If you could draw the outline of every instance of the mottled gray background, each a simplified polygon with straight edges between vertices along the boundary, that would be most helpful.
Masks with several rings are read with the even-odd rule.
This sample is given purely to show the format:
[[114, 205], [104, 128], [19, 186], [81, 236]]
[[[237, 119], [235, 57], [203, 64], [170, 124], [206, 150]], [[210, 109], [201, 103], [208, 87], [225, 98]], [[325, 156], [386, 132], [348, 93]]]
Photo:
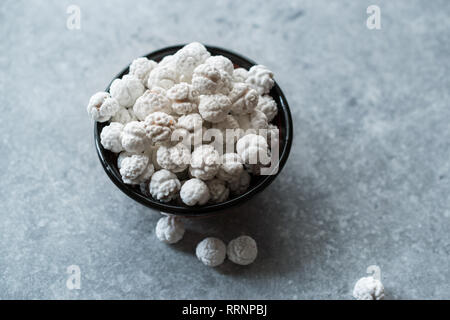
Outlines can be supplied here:
[[[420, 1], [221, 1], [217, 2], [159, 1], [32, 1], [2, 0], [0, 6], [0, 218], [0, 298], [51, 298], [55, 299], [124, 298], [350, 299], [352, 287], [370, 264], [379, 265], [388, 299], [450, 299], [450, 207], [450, 75], [450, 2], [446, 0]], [[129, 199], [108, 180], [94, 152], [92, 126], [84, 108], [91, 94], [101, 90], [134, 58], [162, 47], [196, 40], [234, 50], [272, 68], [290, 103], [295, 122], [295, 140], [287, 167], [271, 186], [247, 204], [218, 218], [188, 221], [186, 238], [175, 246], [164, 245], [156, 239], [153, 231], [159, 215]], [[206, 236], [216, 236], [228, 241], [241, 234], [249, 234], [257, 240], [261, 254], [253, 265], [244, 268], [227, 262], [217, 270], [204, 267], [193, 254], [196, 243]], [[381, 7], [382, 29], [376, 32], [366, 29], [366, 6], [375, 3]], [[79, 264], [82, 274], [82, 290], [71, 291], [66, 288], [66, 267]], [[67, 5], [78, 4], [82, 11], [81, 31], [66, 29]]]

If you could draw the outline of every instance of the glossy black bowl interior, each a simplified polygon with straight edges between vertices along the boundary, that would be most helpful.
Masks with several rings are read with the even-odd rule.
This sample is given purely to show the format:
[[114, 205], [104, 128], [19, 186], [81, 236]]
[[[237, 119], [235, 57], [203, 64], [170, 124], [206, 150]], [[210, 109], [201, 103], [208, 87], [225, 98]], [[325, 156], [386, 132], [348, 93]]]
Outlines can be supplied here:
[[[218, 204], [210, 204], [202, 206], [189, 207], [182, 205], [177, 201], [173, 201], [169, 203], [163, 203], [153, 199], [146, 190], [141, 190], [140, 186], [133, 186], [123, 183], [117, 165], [117, 159], [118, 155], [104, 149], [100, 142], [100, 135], [102, 128], [109, 123], [95, 123], [94, 130], [95, 142], [97, 153], [105, 171], [113, 182], [126, 194], [133, 199], [150, 208], [172, 214], [186, 216], [197, 216], [215, 213], [242, 203], [248, 200], [257, 193], [265, 189], [276, 177], [280, 173], [286, 162], [290, 152], [293, 136], [293, 128], [291, 115], [287, 101], [279, 86], [276, 83], [270, 93], [277, 103], [279, 111], [277, 116], [271, 123], [277, 125], [280, 131], [280, 157], [278, 173], [274, 175], [262, 176], [252, 176], [251, 184], [247, 192], [239, 196], [231, 197], [228, 201]], [[209, 52], [213, 55], [222, 55], [230, 59], [235, 65], [235, 67], [242, 67], [248, 69], [256, 63], [235, 53], [216, 47], [206, 46]], [[154, 60], [158, 62], [165, 56], [173, 54], [184, 46], [180, 45], [166, 48], [156, 51], [147, 55], [147, 58]], [[128, 66], [116, 78], [120, 78], [129, 72]], [[106, 91], [109, 91], [109, 86]]]

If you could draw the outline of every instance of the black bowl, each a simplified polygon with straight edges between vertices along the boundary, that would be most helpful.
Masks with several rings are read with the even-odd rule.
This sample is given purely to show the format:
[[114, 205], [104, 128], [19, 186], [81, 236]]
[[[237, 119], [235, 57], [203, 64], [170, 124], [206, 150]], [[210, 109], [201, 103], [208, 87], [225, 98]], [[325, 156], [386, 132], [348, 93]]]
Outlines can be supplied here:
[[[249, 189], [242, 195], [231, 198], [227, 201], [219, 204], [209, 204], [202, 206], [189, 207], [181, 205], [175, 201], [167, 203], [163, 203], [156, 200], [138, 186], [133, 186], [123, 183], [117, 165], [117, 157], [118, 155], [104, 149], [100, 142], [100, 135], [102, 128], [109, 124], [96, 122], [94, 128], [95, 145], [101, 163], [105, 171], [116, 186], [131, 198], [148, 207], [163, 212], [183, 216], [202, 216], [218, 212], [223, 212], [223, 210], [242, 203], [248, 200], [257, 193], [265, 189], [276, 177], [280, 173], [286, 162], [290, 152], [293, 136], [293, 127], [291, 115], [287, 100], [279, 87], [276, 83], [270, 93], [277, 103], [279, 111], [277, 116], [272, 123], [276, 124], [280, 131], [280, 145], [278, 174], [263, 176], [252, 176], [252, 180]], [[256, 63], [235, 53], [229, 51], [218, 47], [205, 46], [212, 55], [222, 55], [230, 59], [235, 65], [235, 67], [242, 67], [248, 69]], [[157, 61], [159, 61], [165, 56], [173, 54], [183, 47], [183, 44], [162, 49], [148, 54], [147, 58]], [[120, 78], [129, 72], [128, 66], [115, 78]], [[105, 90], [109, 93], [109, 87]]]

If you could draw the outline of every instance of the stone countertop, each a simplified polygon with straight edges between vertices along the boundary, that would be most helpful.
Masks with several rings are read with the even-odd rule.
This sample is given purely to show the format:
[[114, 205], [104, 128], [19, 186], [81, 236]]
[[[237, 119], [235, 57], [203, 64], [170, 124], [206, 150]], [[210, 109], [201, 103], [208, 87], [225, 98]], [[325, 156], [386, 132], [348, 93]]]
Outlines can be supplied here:
[[[0, 146], [2, 153], [0, 160], [0, 298], [87, 299], [148, 299], [351, 299], [352, 287], [371, 264], [379, 266], [388, 299], [450, 299], [450, 125], [450, 26], [448, 1], [376, 1], [381, 8], [382, 30], [369, 30], [366, 25], [368, 1], [219, 1], [214, 6], [208, 2], [164, 1], [76, 1], [81, 10], [81, 30], [71, 30], [66, 27], [68, 1], [3, 1], [0, 7]], [[153, 231], [159, 215], [128, 198], [111, 183], [98, 161], [93, 142], [93, 126], [84, 109], [91, 94], [104, 89], [114, 76], [136, 57], [163, 47], [197, 41], [234, 50], [272, 68], [291, 105], [295, 126], [295, 139], [287, 166], [271, 186], [248, 203], [217, 218], [188, 220], [185, 240], [171, 247], [157, 241]], [[208, 235], [227, 241], [246, 233], [257, 239], [260, 251], [256, 263], [245, 268], [228, 262], [216, 269], [204, 267], [194, 256], [195, 244]], [[81, 290], [69, 290], [66, 286], [69, 265], [79, 265], [81, 272]]]

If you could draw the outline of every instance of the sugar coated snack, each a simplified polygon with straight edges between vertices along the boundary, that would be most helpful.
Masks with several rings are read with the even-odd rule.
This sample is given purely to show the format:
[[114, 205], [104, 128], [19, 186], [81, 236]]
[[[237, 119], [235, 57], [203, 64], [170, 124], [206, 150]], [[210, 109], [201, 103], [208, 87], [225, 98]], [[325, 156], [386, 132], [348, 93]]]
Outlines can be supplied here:
[[132, 61], [127, 75], [113, 81], [108, 92], [98, 92], [88, 101], [87, 112], [92, 120], [105, 123], [100, 135], [100, 141], [103, 148], [118, 155], [117, 165], [123, 182], [149, 191], [154, 199], [161, 202], [173, 201], [190, 206], [198, 206], [221, 203], [248, 191], [254, 176], [261, 174], [261, 167], [268, 167], [267, 162], [271, 160], [272, 148], [278, 147], [279, 137], [278, 127], [273, 123], [278, 113], [277, 103], [269, 93], [274, 85], [273, 72], [263, 65], [256, 65], [247, 70], [234, 64], [229, 58], [221, 55], [213, 55], [200, 43], [194, 42], [185, 46], [172, 55], [165, 56], [160, 62], [141, 57]]

